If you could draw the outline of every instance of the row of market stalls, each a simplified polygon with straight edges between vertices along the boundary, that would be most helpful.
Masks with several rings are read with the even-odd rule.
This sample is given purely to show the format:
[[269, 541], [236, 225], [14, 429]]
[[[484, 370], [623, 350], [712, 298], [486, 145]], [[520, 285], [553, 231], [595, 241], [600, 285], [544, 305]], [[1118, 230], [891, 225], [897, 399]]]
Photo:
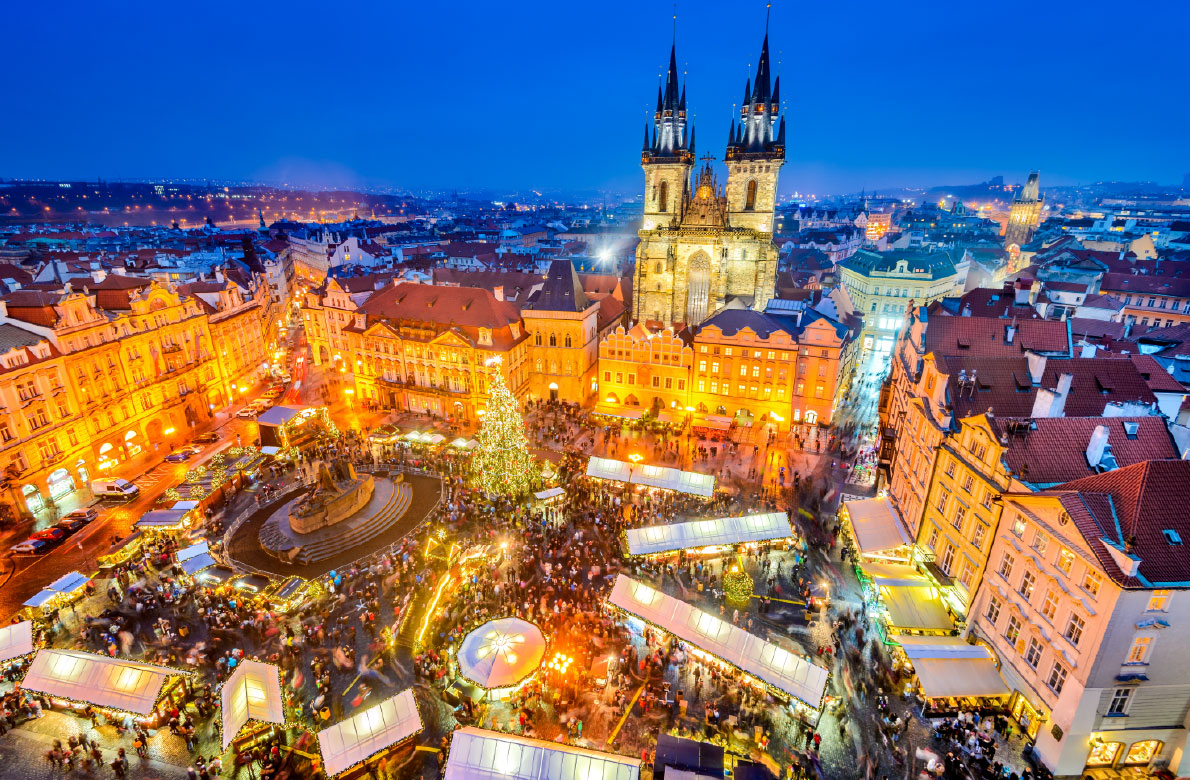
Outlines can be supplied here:
[[999, 673], [997, 661], [986, 644], [971, 644], [962, 637], [955, 617], [962, 612], [948, 586], [949, 578], [932, 562], [917, 554], [911, 539], [890, 498], [882, 497], [841, 502], [839, 512], [845, 542], [854, 551], [855, 569], [869, 611], [876, 616], [876, 628], [896, 661], [914, 674], [916, 686], [925, 700], [924, 713], [939, 716], [981, 707], [985, 712], [1005, 711], [1009, 689]]
[[745, 683], [772, 692], [791, 703], [800, 716], [812, 724], [816, 723], [822, 707], [829, 675], [828, 670], [778, 645], [760, 638], [730, 623], [625, 575], [619, 574], [607, 603], [628, 616], [640, 620], [688, 644], [700, 659], [738, 669], [744, 673]]
[[[44, 648], [37, 651], [22, 680], [21, 689], [47, 696], [54, 706], [79, 712], [88, 707], [106, 716], [126, 716], [147, 727], [158, 727], [172, 705], [180, 704], [189, 690], [190, 672], [82, 651]], [[350, 777], [366, 774], [382, 758], [412, 749], [412, 739], [424, 729], [412, 690], [408, 689], [317, 733], [326, 775]], [[285, 722], [286, 704], [277, 665], [244, 658], [220, 688], [222, 747], [240, 753], [270, 739]], [[0, 663], [34, 653], [31, 622], [26, 621], [0, 629]]]
[[783, 511], [732, 517], [725, 517], [628, 529], [625, 533], [629, 555], [662, 555], [683, 550], [695, 550], [701, 554], [712, 554], [730, 551], [737, 545], [747, 546], [790, 539], [794, 533], [788, 517]]
[[589, 460], [586, 475], [592, 478], [667, 490], [709, 498], [713, 496], [715, 488], [715, 476], [654, 465], [641, 465], [618, 460], [592, 456]]

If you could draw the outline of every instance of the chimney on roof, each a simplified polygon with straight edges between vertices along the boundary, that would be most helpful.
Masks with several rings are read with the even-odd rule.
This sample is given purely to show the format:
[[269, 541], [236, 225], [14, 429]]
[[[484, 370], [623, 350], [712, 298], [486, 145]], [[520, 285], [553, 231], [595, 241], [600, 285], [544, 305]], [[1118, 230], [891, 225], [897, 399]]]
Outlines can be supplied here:
[[107, 272], [103, 268], [99, 268], [91, 271], [91, 277], [93, 281], [97, 284], [102, 283], [107, 276]]
[[964, 305], [964, 306], [961, 312], [961, 317], [972, 317], [972, 311], [969, 303]]
[[505, 301], [504, 294], [504, 286], [496, 286], [493, 290], [493, 294], [497, 301]]
[[214, 274], [214, 278], [217, 283], [221, 283], [225, 281], [222, 269], [217, 267]]
[[[1031, 383], [1035, 386], [1039, 386], [1043, 378], [1047, 361], [1046, 357], [1035, 352], [1031, 351], [1026, 351], [1026, 357]], [[1011, 335], [1006, 339], [1006, 343], [1012, 343]], [[1009, 332], [1011, 333], [1012, 325]]]
[[1014, 304], [1020, 306], [1027, 306], [1030, 302], [1030, 295], [1032, 284], [1031, 280], [1018, 279], [1014, 285]]
[[1016, 326], [1010, 324], [1005, 327], [1005, 344], [1009, 345], [1013, 344], [1016, 331]]
[[1097, 351], [1097, 345], [1090, 343], [1084, 341], [1081, 345], [1080, 357], [1085, 358], [1093, 358]]
[[[1092, 470], [1098, 471], [1106, 456], [1110, 458], [1109, 431], [1105, 425], [1097, 425], [1092, 434], [1086, 449], [1086, 460]], [[1114, 466], [1114, 457], [1110, 460]]]
[[1105, 417], [1138, 417], [1159, 414], [1159, 411], [1152, 405], [1137, 401], [1122, 402], [1114, 401], [1106, 403], [1102, 416]]

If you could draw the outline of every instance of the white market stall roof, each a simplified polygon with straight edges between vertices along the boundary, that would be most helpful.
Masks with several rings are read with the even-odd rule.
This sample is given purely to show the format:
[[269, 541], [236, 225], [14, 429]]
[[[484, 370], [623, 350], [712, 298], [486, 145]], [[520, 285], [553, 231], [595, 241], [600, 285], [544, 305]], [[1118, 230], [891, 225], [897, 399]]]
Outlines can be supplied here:
[[274, 406], [265, 412], [256, 419], [257, 423], [266, 425], [279, 426], [283, 425], [310, 407]]
[[734, 517], [725, 517], [682, 523], [628, 529], [626, 535], [630, 554], [637, 555], [716, 545], [727, 545], [787, 538], [794, 535], [786, 513], [774, 512]]
[[624, 461], [595, 457], [591, 457], [588, 463], [587, 476], [602, 479], [607, 479], [660, 488], [707, 497], [713, 496], [715, 481], [714, 476], [659, 466], [647, 465], [633, 465]]
[[25, 602], [24, 606], [39, 608], [43, 606], [59, 595], [69, 595], [86, 586], [90, 578], [78, 572], [69, 572], [48, 585]]
[[564, 489], [558, 487], [554, 487], [535, 493], [535, 498], [542, 500], [546, 500], [564, 494]]
[[41, 649], [35, 656], [21, 684], [22, 689], [144, 716], [151, 713], [168, 678], [184, 673], [172, 669], [79, 651], [52, 649]]
[[640, 761], [622, 756], [558, 743], [548, 742], [467, 726], [454, 731], [443, 780], [638, 780], [640, 773]]
[[424, 442], [431, 445], [438, 445], [442, 443], [446, 440], [445, 436], [439, 433], [432, 433], [434, 434], [429, 434], [423, 437]]
[[32, 629], [32, 622], [27, 620], [0, 628], [0, 663], [31, 653], [34, 649]]
[[631, 466], [627, 462], [593, 456], [589, 460], [586, 475], [594, 478], [628, 482], [630, 477]]
[[909, 566], [886, 565], [878, 568], [866, 564], [864, 572], [872, 577], [879, 589], [881, 600], [888, 612], [890, 625], [895, 628], [918, 630], [946, 630], [954, 628], [954, 622], [947, 610], [937, 590], [929, 580], [917, 574], [915, 569]]
[[338, 774], [393, 745], [398, 744], [422, 731], [423, 726], [412, 690], [408, 689], [331, 727], [318, 731], [317, 736], [326, 774], [330, 776]]
[[192, 557], [180, 562], [180, 566], [185, 574], [189, 576], [193, 576], [218, 563], [209, 553], [202, 553], [202, 554]]
[[199, 507], [201, 502], [192, 500], [176, 501], [170, 508], [174, 510], [187, 512]]
[[233, 673], [223, 685], [221, 691], [222, 745], [225, 751], [244, 725], [250, 721], [277, 723], [284, 723], [284, 713], [278, 666], [246, 659], [240, 662]]
[[182, 562], [200, 555], [209, 553], [209, 544], [204, 541], [179, 550], [176, 553], [177, 561]]
[[623, 575], [618, 576], [609, 600], [611, 604], [646, 621], [710, 654], [722, 659], [816, 709], [821, 706], [829, 671], [778, 646], [675, 598]]
[[721, 430], [729, 430], [731, 426], [731, 418], [722, 416], [698, 414], [694, 418], [693, 427]]
[[460, 437], [451, 442], [451, 446], [459, 449], [472, 450], [479, 446], [477, 439], [465, 439]]
[[545, 641], [539, 627], [518, 618], [502, 618], [487, 622], [468, 633], [461, 642], [457, 656], [460, 673], [473, 683], [486, 689], [509, 688], [538, 670], [545, 652]]
[[915, 670], [924, 695], [931, 698], [944, 697], [978, 697], [1008, 695], [1009, 690], [998, 671], [991, 653], [985, 646], [969, 644], [959, 637], [916, 637], [897, 638]]
[[843, 505], [854, 537], [861, 554], [873, 554], [912, 544], [888, 496], [854, 501], [844, 501]]
[[598, 403], [593, 410], [593, 413], [608, 416], [635, 420], [640, 418], [644, 415], [644, 410], [638, 407], [622, 406], [616, 404]]
[[173, 528], [181, 525], [188, 511], [170, 509], [168, 510], [155, 510], [147, 512], [136, 522], [135, 527], [140, 529], [153, 528]]

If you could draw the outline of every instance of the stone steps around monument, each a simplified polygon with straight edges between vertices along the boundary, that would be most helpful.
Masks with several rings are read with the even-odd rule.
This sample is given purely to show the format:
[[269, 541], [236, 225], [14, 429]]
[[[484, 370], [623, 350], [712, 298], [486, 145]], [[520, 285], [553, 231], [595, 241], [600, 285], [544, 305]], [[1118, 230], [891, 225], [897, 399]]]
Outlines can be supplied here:
[[383, 533], [402, 518], [412, 503], [412, 486], [408, 483], [402, 482], [395, 485], [393, 495], [381, 510], [366, 521], [358, 524], [350, 530], [338, 535], [304, 546], [295, 557], [295, 562], [305, 564], [334, 556], [359, 544], [366, 542]]

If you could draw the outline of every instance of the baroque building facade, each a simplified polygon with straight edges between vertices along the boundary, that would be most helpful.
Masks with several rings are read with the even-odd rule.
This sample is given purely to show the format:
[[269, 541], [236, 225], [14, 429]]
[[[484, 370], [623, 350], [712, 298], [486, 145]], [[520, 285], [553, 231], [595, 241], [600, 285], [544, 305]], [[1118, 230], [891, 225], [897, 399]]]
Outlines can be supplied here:
[[767, 31], [754, 83], [747, 81], [738, 126], [733, 116], [725, 156], [728, 172], [726, 187], [720, 188], [708, 155], [695, 185], [690, 182], [696, 157], [694, 128], [688, 120], [685, 88], [678, 83], [675, 49], [671, 53], [664, 92], [659, 88], [651, 138], [647, 124], [641, 160], [645, 175], [644, 210], [634, 276], [633, 319], [669, 327], [682, 324], [693, 327], [735, 298], [762, 312], [774, 292], [778, 251], [772, 240], [778, 175], [785, 158], [784, 121], [780, 116], [779, 81], [771, 82]]

